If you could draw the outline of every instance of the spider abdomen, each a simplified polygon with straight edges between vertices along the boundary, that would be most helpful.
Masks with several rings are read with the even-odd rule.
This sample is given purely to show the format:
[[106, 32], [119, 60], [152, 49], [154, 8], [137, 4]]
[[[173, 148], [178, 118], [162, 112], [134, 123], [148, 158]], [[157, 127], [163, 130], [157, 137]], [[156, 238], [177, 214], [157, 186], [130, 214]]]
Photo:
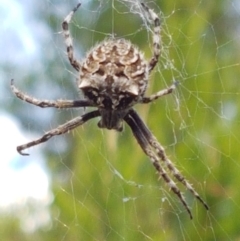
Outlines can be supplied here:
[[[79, 87], [84, 93], [87, 98], [94, 100], [96, 106], [109, 108], [112, 109], [124, 108], [118, 105], [123, 97], [128, 97], [128, 101], [121, 101], [130, 104], [129, 95], [132, 95], [134, 101], [132, 105], [138, 101], [144, 94], [147, 86], [148, 78], [148, 66], [141, 52], [133, 45], [128, 41], [124, 39], [107, 39], [93, 48], [87, 55], [81, 66], [80, 72]], [[107, 102], [108, 105], [104, 104], [106, 102], [106, 98], [111, 100], [111, 103]]]

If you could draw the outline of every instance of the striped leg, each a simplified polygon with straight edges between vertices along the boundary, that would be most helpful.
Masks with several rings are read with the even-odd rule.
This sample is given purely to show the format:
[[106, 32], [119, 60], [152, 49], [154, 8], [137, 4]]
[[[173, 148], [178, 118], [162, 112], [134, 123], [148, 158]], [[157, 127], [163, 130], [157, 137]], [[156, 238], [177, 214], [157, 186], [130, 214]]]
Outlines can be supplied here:
[[165, 170], [161, 166], [160, 161], [168, 169], [170, 173], [177, 181], [182, 183], [195, 197], [205, 208], [207, 210], [209, 209], [208, 205], [204, 201], [191, 185], [182, 175], [167, 156], [164, 149], [161, 145], [153, 135], [134, 110], [130, 110], [128, 115], [123, 119], [128, 123], [132, 130], [135, 137], [145, 153], [149, 156], [154, 166], [159, 174], [168, 185], [172, 191], [176, 194], [186, 209], [189, 214], [192, 220], [192, 215], [190, 210], [182, 194], [174, 181], [170, 178]]
[[177, 84], [178, 84], [178, 82], [174, 82], [171, 86], [165, 89], [158, 91], [158, 92], [153, 94], [148, 97], [143, 97], [142, 102], [142, 103], [146, 104], [150, 102], [154, 101], [161, 97], [165, 95], [171, 94], [175, 89]]
[[85, 114], [79, 117], [77, 117], [59, 126], [58, 127], [47, 132], [41, 137], [28, 143], [21, 145], [17, 147], [17, 151], [22, 155], [30, 155], [26, 153], [21, 152], [24, 150], [30, 147], [41, 144], [42, 143], [47, 141], [54, 136], [59, 135], [61, 135], [70, 131], [74, 129], [83, 124], [89, 120], [96, 117], [100, 115], [99, 111], [97, 110], [98, 111], [93, 111]]
[[183, 195], [179, 189], [176, 184], [169, 176], [162, 166], [161, 166], [159, 158], [155, 153], [150, 144], [148, 138], [145, 134], [145, 131], [141, 129], [141, 126], [139, 126], [138, 120], [135, 119], [135, 115], [134, 117], [131, 111], [124, 119], [130, 127], [135, 137], [142, 149], [145, 153], [150, 159], [152, 163], [160, 177], [162, 177], [162, 178], [168, 186], [177, 196], [187, 211], [191, 219], [193, 218], [192, 215], [191, 211], [187, 204]]
[[80, 68], [80, 64], [76, 58], [75, 60], [74, 53], [72, 39], [70, 35], [69, 28], [69, 24], [71, 20], [73, 15], [81, 5], [81, 3], [78, 3], [78, 4], [67, 16], [64, 20], [62, 24], [63, 33], [65, 40], [65, 42], [67, 49], [68, 58], [72, 66], [73, 66], [78, 72]]
[[36, 106], [38, 106], [42, 108], [51, 107], [64, 109], [62, 108], [73, 108], [84, 107], [93, 106], [93, 104], [88, 100], [43, 100], [37, 99], [24, 93], [15, 87], [17, 86], [14, 85], [14, 81], [12, 78], [11, 83], [11, 89], [14, 94], [20, 99]]
[[150, 22], [151, 24], [152, 22], [154, 26], [153, 31], [153, 55], [150, 61], [149, 62], [149, 72], [151, 72], [156, 65], [157, 64], [160, 53], [160, 46], [161, 38], [160, 34], [161, 30], [161, 24], [160, 20], [158, 16], [153, 10], [148, 8], [144, 3], [140, 3], [143, 7]]

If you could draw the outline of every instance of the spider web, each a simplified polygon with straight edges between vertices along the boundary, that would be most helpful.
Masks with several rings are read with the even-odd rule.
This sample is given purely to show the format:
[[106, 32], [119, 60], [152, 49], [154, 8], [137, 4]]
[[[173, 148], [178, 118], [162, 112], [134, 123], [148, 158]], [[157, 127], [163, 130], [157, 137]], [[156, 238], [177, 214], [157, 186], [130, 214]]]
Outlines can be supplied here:
[[[191, 221], [178, 199], [158, 177], [150, 161], [141, 150], [127, 125], [122, 133], [99, 129], [96, 124], [98, 120], [94, 120], [75, 130], [71, 134], [55, 138], [41, 148], [46, 154], [47, 163], [52, 174], [52, 188], [54, 200], [49, 209], [51, 220], [46, 226], [34, 232], [49, 238], [58, 236], [60, 240], [194, 240], [238, 240], [240, 236], [238, 224], [238, 214], [240, 210], [238, 185], [240, 168], [238, 147], [240, 142], [239, 133], [238, 108], [239, 44], [239, 1], [219, 1], [218, 10], [215, 3], [200, 0], [187, 3], [163, 1], [150, 1], [146, 2], [162, 19], [162, 43], [159, 63], [152, 73], [147, 91], [148, 95], [171, 85], [174, 80], [178, 80], [180, 84], [173, 94], [162, 98], [152, 104], [135, 106], [137, 111], [166, 150], [169, 157], [211, 208], [207, 212], [194, 198], [191, 194], [178, 184], [195, 216]], [[130, 40], [142, 50], [148, 59], [152, 54], [152, 30], [140, 5], [140, 1], [102, 1], [83, 1], [81, 7], [75, 15], [71, 27], [77, 58], [81, 59], [92, 46], [110, 36], [123, 37]], [[38, 11], [43, 13], [52, 32], [50, 44], [45, 42], [42, 48], [44, 60], [37, 88], [35, 79], [31, 81], [31, 90], [24, 87], [26, 91], [36, 97], [48, 99], [77, 99], [79, 94], [74, 81], [77, 77], [77, 73], [73, 71], [67, 60], [60, 24], [62, 20], [77, 3], [70, 1], [65, 1], [60, 4], [54, 1], [46, 1], [38, 4]], [[30, 132], [38, 131], [37, 135], [89, 110], [43, 110], [36, 107], [26, 106], [27, 116], [22, 118]], [[29, 116], [33, 110], [36, 115], [36, 124]], [[34, 69], [33, 79], [39, 70]], [[52, 91], [45, 91], [52, 87]]]

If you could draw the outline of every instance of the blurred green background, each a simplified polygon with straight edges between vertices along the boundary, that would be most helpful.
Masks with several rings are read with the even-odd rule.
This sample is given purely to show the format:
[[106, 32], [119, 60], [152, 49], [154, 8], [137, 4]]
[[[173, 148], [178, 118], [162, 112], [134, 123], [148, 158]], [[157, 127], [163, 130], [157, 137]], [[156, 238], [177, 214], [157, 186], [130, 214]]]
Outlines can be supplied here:
[[[162, 17], [162, 55], [159, 63], [151, 77], [148, 94], [170, 85], [176, 78], [180, 83], [175, 93], [148, 105], [136, 106], [137, 111], [166, 150], [167, 154], [208, 204], [210, 208], [208, 212], [180, 185], [195, 218], [191, 220], [179, 200], [158, 177], [151, 163], [141, 150], [128, 127], [121, 133], [97, 129], [97, 120], [93, 120], [69, 134], [54, 139], [43, 145], [42, 151], [51, 176], [51, 186], [53, 194], [53, 200], [49, 209], [52, 221], [31, 233], [21, 230], [21, 220], [31, 212], [30, 206], [27, 214], [10, 212], [0, 216], [0, 235], [2, 240], [61, 240], [65, 241], [84, 240], [221, 240], [240, 240], [239, 218], [240, 208], [240, 199], [239, 184], [240, 180], [239, 139], [239, 82], [240, 70], [239, 21], [240, 5], [239, 1], [208, 1], [204, 0], [174, 1], [161, 0], [145, 2]], [[13, 96], [9, 89], [9, 79], [14, 77], [18, 88], [36, 97], [47, 99], [77, 99], [79, 95], [75, 81], [77, 74], [71, 67], [67, 60], [63, 38], [60, 32], [62, 20], [77, 3], [74, 1], [34, 1], [31, 17], [45, 27], [46, 31], [41, 28], [37, 31], [47, 36], [40, 43], [41, 58], [31, 64], [22, 56], [24, 66], [12, 65], [11, 61], [2, 63], [2, 67], [8, 78], [4, 83], [8, 101], [2, 101], [1, 108], [19, 120], [25, 133], [37, 132], [39, 136], [46, 130], [50, 129], [82, 113], [82, 110], [45, 110], [24, 103]], [[75, 51], [79, 59], [95, 44], [113, 33], [117, 36], [129, 39], [143, 51], [146, 57], [151, 57], [151, 34], [139, 14], [124, 1], [113, 1], [102, 1], [84, 2], [74, 17], [71, 29], [74, 40]], [[30, 151], [31, 155], [37, 148], [33, 148]], [[26, 162], [31, 159], [24, 157]]]

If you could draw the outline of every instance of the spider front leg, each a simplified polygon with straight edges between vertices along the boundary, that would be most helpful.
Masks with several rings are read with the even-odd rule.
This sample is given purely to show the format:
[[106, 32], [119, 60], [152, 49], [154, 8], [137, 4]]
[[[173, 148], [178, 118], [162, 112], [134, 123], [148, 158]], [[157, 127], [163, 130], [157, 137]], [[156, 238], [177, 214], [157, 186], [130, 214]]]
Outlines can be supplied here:
[[172, 191], [176, 194], [186, 209], [189, 215], [192, 220], [192, 214], [182, 194], [174, 181], [170, 178], [165, 170], [160, 166], [159, 160], [165, 165], [176, 180], [182, 183], [195, 197], [195, 198], [199, 200], [207, 211], [209, 208], [207, 204], [206, 204], [200, 196], [195, 190], [189, 182], [185, 179], [174, 165], [168, 158], [163, 148], [147, 127], [135, 111], [132, 108], [124, 119], [128, 124], [132, 130], [133, 133], [142, 149], [151, 160], [154, 166], [159, 174], [168, 185]]
[[149, 67], [149, 72], [151, 72], [153, 70], [157, 63], [160, 55], [160, 50], [161, 34], [160, 36], [161, 28], [161, 22], [158, 16], [153, 10], [149, 8], [143, 3], [141, 3], [142, 6], [147, 16], [150, 23], [154, 25], [153, 32], [153, 55], [148, 65]]
[[64, 20], [62, 24], [63, 33], [65, 40], [65, 42], [67, 49], [68, 58], [70, 62], [73, 67], [74, 68], [78, 71], [80, 70], [80, 66], [81, 66], [78, 60], [76, 58], [75, 60], [74, 53], [72, 39], [70, 35], [69, 26], [70, 20], [71, 22], [72, 17], [77, 10], [81, 5], [81, 3], [78, 3], [78, 4], [67, 16]]
[[[134, 110], [130, 110], [128, 115], [126, 115], [124, 119], [130, 127], [135, 137], [142, 149], [152, 162], [152, 163], [157, 171], [157, 172], [163, 179], [167, 184], [172, 191], [176, 194], [189, 214], [191, 220], [193, 217], [191, 211], [186, 202], [182, 194], [174, 181], [169, 177], [167, 173], [161, 165], [160, 166], [159, 158], [154, 152], [151, 145], [150, 145], [148, 137], [147, 137], [145, 132], [145, 128], [147, 128], [143, 122], [141, 120], [141, 125], [139, 122], [140, 118], [138, 116], [136, 119], [137, 114]], [[141, 126], [144, 125], [144, 128]]]
[[207, 211], [209, 207], [195, 190], [192, 186], [182, 175], [179, 170], [178, 170], [167, 156], [164, 149], [147, 127], [135, 111], [131, 110], [129, 113], [132, 118], [134, 119], [139, 130], [141, 130], [141, 131], [148, 142], [148, 143], [155, 151], [160, 159], [165, 165], [176, 179], [177, 180], [183, 184], [186, 188], [188, 190], [193, 194], [198, 201], [200, 201]]
[[21, 152], [24, 150], [28, 148], [42, 143], [47, 141], [54, 136], [59, 135], [61, 135], [81, 125], [87, 121], [100, 115], [99, 111], [97, 110], [85, 114], [80, 117], [75, 118], [58, 127], [47, 132], [40, 138], [23, 145], [21, 145], [17, 147], [17, 151], [22, 155], [30, 155], [26, 153]]
[[20, 99], [29, 103], [43, 108], [47, 107], [62, 108], [71, 108], [84, 107], [93, 106], [90, 101], [86, 100], [55, 100], [57, 101], [49, 100], [40, 100], [25, 94], [15, 87], [13, 78], [11, 81], [11, 89], [14, 94]]

